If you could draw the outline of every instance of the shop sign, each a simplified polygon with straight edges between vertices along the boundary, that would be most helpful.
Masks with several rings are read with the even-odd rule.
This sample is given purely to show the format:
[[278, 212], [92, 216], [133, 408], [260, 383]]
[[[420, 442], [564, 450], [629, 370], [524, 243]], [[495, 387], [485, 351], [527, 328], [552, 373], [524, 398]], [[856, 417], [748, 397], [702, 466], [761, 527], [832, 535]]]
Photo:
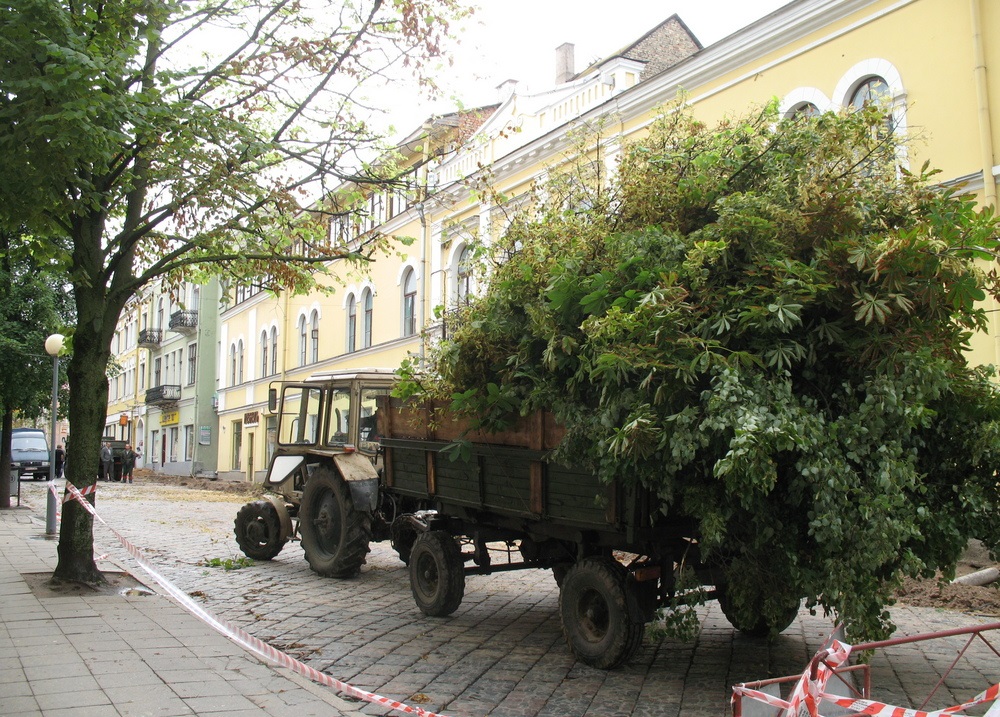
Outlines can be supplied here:
[[244, 427], [248, 427], [257, 426], [259, 423], [259, 411], [253, 411], [244, 413], [244, 419], [243, 421]]
[[166, 411], [161, 413], [160, 424], [161, 426], [166, 425], [175, 424], [179, 423], [179, 411]]

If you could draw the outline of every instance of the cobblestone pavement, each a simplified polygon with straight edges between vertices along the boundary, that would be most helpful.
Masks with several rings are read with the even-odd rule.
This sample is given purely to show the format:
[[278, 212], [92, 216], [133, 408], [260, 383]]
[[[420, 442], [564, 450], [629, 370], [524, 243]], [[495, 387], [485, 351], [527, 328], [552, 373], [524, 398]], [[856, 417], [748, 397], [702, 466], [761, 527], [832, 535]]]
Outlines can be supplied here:
[[[206, 561], [241, 558], [233, 533], [233, 521], [244, 496], [141, 483], [130, 485], [99, 483], [97, 509], [106, 522], [139, 547], [164, 575], [220, 617], [338, 679], [379, 694], [456, 717], [541, 717], [641, 715], [703, 717], [731, 714], [729, 699], [733, 683], [799, 673], [833, 628], [829, 620], [802, 610], [798, 619], [773, 642], [745, 637], [733, 630], [713, 603], [701, 609], [701, 634], [692, 644], [647, 635], [638, 656], [628, 665], [612, 672], [593, 669], [575, 661], [562, 638], [558, 613], [558, 591], [549, 571], [530, 570], [469, 577], [462, 606], [448, 618], [424, 618], [411, 597], [406, 569], [387, 543], [374, 544], [359, 578], [347, 580], [324, 579], [310, 572], [298, 543], [289, 543], [275, 560], [233, 570], [206, 566]], [[923, 698], [954, 657], [957, 641], [936, 641], [876, 653], [872, 667], [876, 698], [904, 706]], [[981, 649], [938, 691], [933, 704], [940, 707], [961, 702], [1000, 679], [1000, 658]], [[900, 633], [913, 634], [983, 623], [992, 620], [932, 609], [897, 608], [892, 612]], [[153, 584], [104, 526], [95, 525], [95, 549], [153, 588]], [[43, 485], [22, 483], [22, 499], [44, 514]], [[363, 713], [384, 714], [382, 707], [358, 705]]]

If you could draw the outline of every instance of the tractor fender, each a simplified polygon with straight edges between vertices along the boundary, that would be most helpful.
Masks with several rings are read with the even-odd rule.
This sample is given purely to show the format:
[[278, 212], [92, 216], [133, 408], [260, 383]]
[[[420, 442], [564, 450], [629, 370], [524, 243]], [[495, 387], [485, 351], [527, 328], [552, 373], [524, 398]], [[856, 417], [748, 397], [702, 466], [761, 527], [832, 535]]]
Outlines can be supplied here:
[[291, 519], [287, 506], [283, 497], [274, 495], [267, 495], [263, 496], [275, 507], [279, 518], [280, 528], [280, 539], [284, 541], [290, 539], [294, 532]]
[[355, 509], [371, 512], [376, 510], [378, 502], [379, 478], [378, 473], [368, 458], [358, 453], [345, 453], [334, 456], [333, 460], [340, 474], [348, 485], [350, 489]]

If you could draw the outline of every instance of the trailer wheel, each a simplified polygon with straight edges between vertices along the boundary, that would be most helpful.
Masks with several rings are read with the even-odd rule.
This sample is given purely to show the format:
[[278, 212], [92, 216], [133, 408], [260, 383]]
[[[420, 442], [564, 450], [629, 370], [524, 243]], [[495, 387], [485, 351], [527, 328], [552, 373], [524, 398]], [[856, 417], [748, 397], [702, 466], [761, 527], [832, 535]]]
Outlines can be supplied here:
[[450, 615], [458, 608], [463, 599], [465, 586], [464, 565], [460, 550], [454, 539], [445, 531], [431, 531], [417, 536], [410, 553], [409, 572], [412, 592], [417, 606], [425, 615], [438, 617]]
[[766, 637], [770, 635], [773, 627], [774, 633], [780, 633], [793, 623], [798, 614], [799, 606], [798, 602], [793, 606], [789, 606], [779, 615], [778, 619], [773, 625], [767, 622], [760, 614], [760, 608], [754, 609], [754, 618], [749, 621], [742, 619], [735, 609], [724, 586], [716, 585], [717, 598], [720, 609], [732, 626], [745, 635], [756, 638]]
[[560, 589], [559, 606], [563, 630], [572, 653], [581, 661], [596, 668], [609, 669], [616, 667], [630, 659], [641, 645], [644, 623], [628, 598], [627, 572], [617, 561], [607, 557], [588, 557], [574, 564], [567, 572]]
[[302, 547], [311, 569], [318, 574], [327, 577], [344, 578], [356, 576], [365, 562], [372, 533], [370, 513], [355, 509], [350, 489], [344, 480], [328, 468], [320, 467], [310, 476], [304, 488], [299, 513], [299, 529]]
[[235, 534], [238, 545], [246, 556], [256, 560], [271, 560], [281, 551], [287, 541], [281, 537], [281, 529], [280, 520], [276, 508], [268, 501], [258, 500], [246, 504], [238, 511], [235, 521]]

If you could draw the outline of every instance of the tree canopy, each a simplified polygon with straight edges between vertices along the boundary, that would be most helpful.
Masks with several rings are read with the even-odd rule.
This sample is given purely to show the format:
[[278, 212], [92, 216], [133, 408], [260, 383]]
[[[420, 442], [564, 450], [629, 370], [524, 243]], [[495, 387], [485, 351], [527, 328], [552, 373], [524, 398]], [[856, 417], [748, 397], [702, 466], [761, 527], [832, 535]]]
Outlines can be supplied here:
[[[35, 419], [51, 407], [52, 360], [44, 351], [44, 340], [71, 319], [68, 296], [45, 270], [26, 255], [18, 255], [10, 251], [12, 236], [0, 230], [0, 305], [0, 415], [4, 429], [0, 441], [0, 466], [10, 465], [10, 433], [15, 413], [22, 418]], [[10, 508], [9, 482], [4, 480], [0, 482], [0, 508]]]
[[[197, 279], [206, 272], [224, 272], [236, 280], [262, 282], [275, 289], [306, 290], [333, 260], [367, 258], [384, 240], [375, 232], [351, 243], [328, 232], [322, 203], [312, 203], [343, 182], [378, 183], [401, 181], [391, 161], [368, 165], [383, 149], [382, 132], [370, 123], [369, 92], [393, 80], [432, 89], [428, 70], [440, 61], [454, 21], [467, 14], [459, 0], [366, 0], [336, 3], [295, 0], [126, 0], [119, 2], [8, 0], [0, 11], [0, 227], [26, 226], [20, 246], [71, 284], [78, 322], [64, 332], [71, 338], [69, 414], [74, 457], [68, 477], [80, 487], [94, 483], [100, 434], [107, 402], [106, 368], [116, 323], [125, 303], [152, 279]], [[92, 521], [80, 507], [67, 503], [61, 529], [56, 578], [99, 580], [92, 556]]]
[[597, 471], [605, 480], [642, 484], [658, 494], [664, 513], [695, 518], [703, 554], [724, 567], [732, 605], [751, 625], [760, 613], [775, 619], [801, 598], [838, 615], [859, 639], [882, 637], [892, 627], [885, 607], [901, 577], [950, 571], [970, 536], [999, 545], [1000, 396], [991, 367], [971, 366], [965, 357], [973, 333], [988, 328], [983, 299], [997, 293], [998, 223], [990, 211], [977, 211], [973, 198], [931, 184], [932, 170], [907, 170], [906, 154], [877, 105], [850, 113], [781, 120], [774, 105], [710, 128], [679, 107], [668, 107], [643, 138], [622, 147], [616, 177], [607, 183], [598, 170], [606, 160], [599, 139], [575, 163], [554, 169], [536, 204], [485, 250], [493, 257], [483, 297], [472, 301], [425, 374], [412, 365], [402, 391], [446, 398], [489, 428], [536, 410], [552, 410], [568, 431], [553, 459]]

